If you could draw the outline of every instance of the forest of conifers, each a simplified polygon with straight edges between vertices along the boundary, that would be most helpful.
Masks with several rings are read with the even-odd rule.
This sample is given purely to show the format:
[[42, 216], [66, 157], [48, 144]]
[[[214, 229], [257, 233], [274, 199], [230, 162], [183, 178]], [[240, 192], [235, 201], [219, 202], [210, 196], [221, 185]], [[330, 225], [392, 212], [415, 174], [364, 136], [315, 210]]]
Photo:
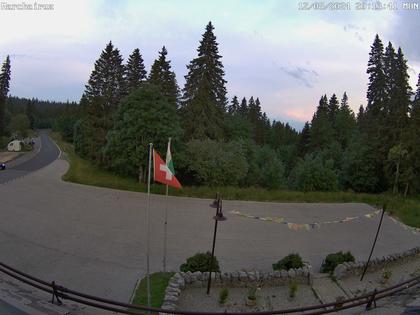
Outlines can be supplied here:
[[393, 47], [392, 43], [384, 44], [378, 35], [374, 39], [367, 61], [367, 72], [369, 79], [367, 90], [367, 104], [354, 113], [349, 105], [349, 96], [343, 91], [338, 95], [321, 95], [312, 120], [307, 122], [302, 131], [297, 131], [288, 124], [269, 119], [262, 110], [260, 98], [236, 96], [228, 101], [224, 69], [213, 26], [209, 22], [199, 44], [196, 57], [187, 66], [184, 88], [179, 88], [166, 48], [162, 47], [148, 74], [139, 49], [134, 49], [126, 63], [118, 50], [110, 41], [97, 59], [79, 104], [71, 103], [51, 103], [8, 97], [8, 81], [10, 77], [10, 59], [5, 60], [0, 78], [1, 89], [0, 110], [1, 134], [6, 137], [17, 131], [14, 120], [18, 116], [32, 127], [52, 127], [60, 132], [66, 141], [73, 142], [76, 153], [104, 168], [122, 175], [145, 180], [148, 142], [153, 142], [158, 151], [164, 155], [168, 139], [172, 138], [172, 153], [178, 179], [185, 185], [234, 186], [256, 186], [274, 189], [287, 189], [307, 191], [325, 191], [348, 190], [359, 192], [380, 192], [389, 191], [395, 194], [415, 194], [420, 192], [420, 74], [417, 89], [413, 91], [409, 84], [408, 67], [402, 49]]

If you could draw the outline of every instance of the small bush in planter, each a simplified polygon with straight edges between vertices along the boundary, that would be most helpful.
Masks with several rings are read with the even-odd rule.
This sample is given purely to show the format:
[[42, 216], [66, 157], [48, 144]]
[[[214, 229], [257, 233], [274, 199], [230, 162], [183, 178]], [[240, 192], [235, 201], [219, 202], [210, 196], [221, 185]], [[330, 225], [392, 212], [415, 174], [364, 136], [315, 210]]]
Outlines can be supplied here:
[[229, 295], [229, 290], [226, 288], [224, 288], [219, 291], [219, 303], [221, 304], [225, 304]]
[[298, 285], [296, 281], [291, 281], [289, 284], [289, 296], [290, 298], [294, 298], [295, 297], [298, 290]]
[[[180, 271], [183, 272], [189, 272], [187, 271], [194, 272], [198, 271], [202, 272], [206, 272], [210, 271], [210, 265], [211, 255], [210, 251], [205, 253], [198, 253], [191, 257], [187, 258], [186, 263], [182, 264], [180, 267]], [[215, 272], [220, 272], [219, 264], [217, 258], [215, 257], [213, 258], [212, 271]]]
[[354, 262], [355, 260], [354, 256], [349, 252], [344, 253], [341, 251], [327, 255], [321, 267], [321, 272], [324, 273], [332, 273], [337, 265], [341, 264], [344, 262]]
[[250, 287], [247, 293], [246, 305], [249, 306], [255, 306], [256, 304], [256, 297], [257, 287]]
[[304, 266], [303, 262], [299, 254], [298, 254], [293, 253], [286, 256], [282, 259], [276, 263], [272, 265], [274, 271], [275, 270], [284, 270], [295, 269], [300, 268]]
[[392, 276], [392, 271], [390, 270], [384, 269], [382, 272], [382, 279], [381, 283], [386, 284], [388, 281]]

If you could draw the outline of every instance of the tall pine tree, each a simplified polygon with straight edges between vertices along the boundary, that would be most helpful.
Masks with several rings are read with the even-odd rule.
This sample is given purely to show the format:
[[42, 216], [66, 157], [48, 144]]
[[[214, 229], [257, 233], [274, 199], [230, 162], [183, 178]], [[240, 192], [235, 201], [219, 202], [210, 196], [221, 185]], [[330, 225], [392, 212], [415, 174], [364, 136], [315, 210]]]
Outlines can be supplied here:
[[218, 44], [216, 41], [216, 37], [213, 32], [214, 28], [211, 22], [209, 22], [203, 35], [198, 48], [198, 54], [197, 58], [193, 59], [187, 67], [189, 73], [185, 76], [186, 82], [183, 91], [183, 97], [182, 101], [185, 132], [187, 139], [195, 138], [200, 139], [206, 138], [215, 139], [219, 139], [223, 138], [223, 118], [226, 108], [226, 91], [223, 65], [218, 50]]
[[10, 60], [9, 56], [7, 56], [2, 66], [0, 76], [0, 136], [4, 136], [6, 129], [5, 123], [6, 125], [5, 116], [5, 109], [7, 97], [9, 90], [10, 81], [11, 73], [11, 69]]
[[311, 134], [310, 129], [310, 125], [308, 121], [307, 121], [304, 126], [299, 136], [299, 140], [298, 147], [297, 152], [298, 150], [299, 157], [304, 158], [305, 155], [309, 152], [310, 142], [311, 142], [310, 139]]
[[176, 108], [178, 107], [179, 91], [176, 79], [175, 73], [171, 69], [170, 60], [167, 60], [167, 56], [168, 52], [164, 45], [159, 53], [159, 56], [152, 65], [148, 81], [152, 84], [158, 87], [162, 94], [168, 101], [171, 104]]
[[30, 124], [30, 129], [34, 129], [35, 127], [35, 122], [37, 114], [37, 111], [35, 107], [34, 102], [33, 100], [28, 100], [27, 104], [26, 105], [25, 112], [29, 120]]
[[118, 106], [120, 100], [126, 93], [126, 82], [124, 76], [124, 71], [123, 60], [118, 49], [113, 46], [112, 42], [109, 42], [96, 62], [82, 97], [84, 111], [81, 119], [75, 127], [75, 132], [74, 139], [76, 152], [87, 158], [99, 161], [102, 161], [102, 149], [106, 142], [106, 135], [113, 123], [113, 115]]
[[246, 118], [248, 111], [248, 104], [246, 98], [244, 97], [241, 102], [240, 106], [239, 107], [239, 113], [242, 117]]
[[404, 185], [408, 191], [408, 181], [412, 174], [412, 168], [408, 162], [411, 159], [408, 151], [409, 133], [408, 123], [411, 92], [411, 88], [408, 81], [409, 79], [407, 62], [400, 47], [393, 60], [394, 65], [391, 73], [386, 76], [390, 78], [389, 88], [388, 109], [386, 116], [386, 126], [384, 126], [386, 156], [388, 157], [386, 167], [389, 182], [393, 182], [393, 193], [398, 193]]
[[231, 103], [228, 108], [228, 113], [231, 114], [238, 114], [239, 110], [239, 102], [237, 96], [234, 96], [232, 99]]
[[125, 77], [126, 81], [127, 91], [129, 93], [140, 86], [140, 84], [146, 80], [146, 76], [147, 72], [146, 72], [143, 59], [139, 49], [137, 47], [129, 57], [127, 63], [125, 67]]
[[120, 100], [126, 93], [126, 88], [124, 76], [124, 72], [123, 59], [118, 49], [113, 46], [112, 42], [109, 42], [106, 47], [102, 52], [99, 58], [95, 63], [94, 68], [90, 76], [88, 83], [85, 87], [85, 96], [89, 102], [98, 97], [102, 98], [103, 104], [103, 109], [105, 113], [112, 113], [117, 107]]
[[389, 42], [387, 48], [386, 46], [385, 52], [383, 58], [384, 69], [385, 81], [385, 92], [386, 96], [384, 104], [384, 116], [387, 116], [389, 113], [391, 104], [390, 99], [395, 91], [395, 86], [396, 88], [395, 82], [397, 69], [396, 68], [397, 60], [395, 50], [391, 42]]
[[387, 92], [387, 83], [385, 71], [383, 45], [378, 35], [376, 35], [369, 56], [367, 73], [369, 74], [369, 78], [367, 96], [367, 104], [364, 116], [363, 123], [358, 126], [364, 126], [367, 137], [369, 140], [369, 145], [367, 149], [370, 150], [369, 155], [373, 157], [375, 164], [373, 168], [376, 172], [377, 184], [376, 191], [381, 191], [386, 190], [388, 185], [384, 171], [384, 156], [387, 156], [388, 149], [384, 143], [383, 138], [387, 105], [389, 96]]
[[356, 126], [356, 120], [353, 112], [348, 103], [348, 95], [344, 92], [339, 109], [334, 122], [335, 127], [336, 131], [337, 139], [343, 149], [346, 148], [350, 140]]
[[329, 118], [329, 106], [328, 99], [326, 95], [325, 95], [320, 98], [319, 104], [311, 122], [310, 137], [310, 147], [313, 151], [321, 149], [332, 142], [334, 138], [334, 132], [333, 128], [332, 123]]
[[411, 88], [409, 84], [409, 79], [407, 62], [401, 49], [399, 48], [395, 58], [395, 70], [393, 73], [393, 81], [390, 90], [388, 112], [389, 118], [387, 126], [391, 131], [390, 144], [397, 144], [404, 140], [404, 131], [407, 125], [411, 94]]
[[328, 116], [331, 122], [334, 122], [336, 118], [337, 114], [339, 110], [339, 102], [336, 95], [337, 94], [333, 94], [330, 99], [328, 105]]
[[405, 191], [407, 192], [410, 184], [414, 186], [412, 190], [417, 193], [420, 193], [420, 73], [418, 79], [417, 88], [411, 108], [410, 113], [409, 125], [408, 148], [410, 164], [412, 168], [410, 173], [410, 169], [407, 175], [406, 182], [406, 187]]
[[373, 45], [371, 46], [371, 50], [369, 57], [367, 73], [369, 74], [369, 79], [367, 97], [366, 117], [370, 134], [378, 135], [380, 126], [382, 122], [382, 116], [385, 103], [387, 97], [386, 92], [386, 83], [383, 60], [383, 45], [378, 35], [376, 35]]

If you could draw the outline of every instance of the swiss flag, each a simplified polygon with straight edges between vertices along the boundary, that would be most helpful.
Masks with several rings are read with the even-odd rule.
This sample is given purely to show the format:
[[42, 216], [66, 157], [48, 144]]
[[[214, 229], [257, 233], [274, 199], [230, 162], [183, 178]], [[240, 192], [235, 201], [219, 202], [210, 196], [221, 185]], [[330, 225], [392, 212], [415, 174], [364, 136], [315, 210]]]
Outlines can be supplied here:
[[154, 181], [155, 181], [177, 188], [181, 188], [182, 186], [166, 164], [156, 151], [153, 149], [154, 172]]

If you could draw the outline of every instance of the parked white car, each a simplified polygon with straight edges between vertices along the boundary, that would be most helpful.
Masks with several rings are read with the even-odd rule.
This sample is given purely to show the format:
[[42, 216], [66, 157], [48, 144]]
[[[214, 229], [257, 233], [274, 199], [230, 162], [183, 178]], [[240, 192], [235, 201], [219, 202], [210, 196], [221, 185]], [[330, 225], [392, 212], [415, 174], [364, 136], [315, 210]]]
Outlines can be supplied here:
[[7, 147], [8, 151], [18, 152], [22, 150], [22, 145], [21, 141], [17, 140], [14, 140], [10, 142]]

